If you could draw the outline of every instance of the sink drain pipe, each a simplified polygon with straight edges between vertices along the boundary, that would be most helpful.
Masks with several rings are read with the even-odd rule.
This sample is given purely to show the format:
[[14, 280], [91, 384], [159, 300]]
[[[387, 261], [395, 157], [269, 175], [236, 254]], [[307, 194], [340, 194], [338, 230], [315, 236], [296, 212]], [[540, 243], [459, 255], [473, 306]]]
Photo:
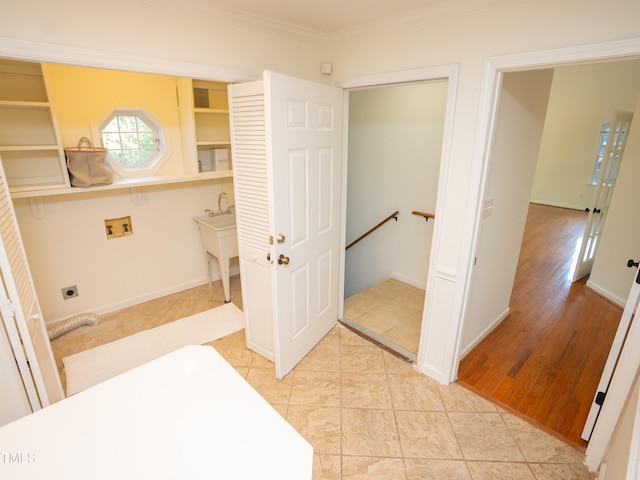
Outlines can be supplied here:
[[99, 316], [94, 313], [80, 313], [69, 318], [53, 324], [47, 330], [49, 339], [52, 340], [82, 325], [97, 325], [99, 321]]

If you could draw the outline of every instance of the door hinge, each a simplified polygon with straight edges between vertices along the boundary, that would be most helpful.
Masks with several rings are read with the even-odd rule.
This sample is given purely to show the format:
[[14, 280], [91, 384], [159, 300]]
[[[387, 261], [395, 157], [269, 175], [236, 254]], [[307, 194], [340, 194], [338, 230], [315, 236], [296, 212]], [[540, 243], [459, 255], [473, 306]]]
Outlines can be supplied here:
[[11, 301], [7, 299], [5, 300], [0, 301], [0, 311], [3, 317], [7, 318], [8, 317], [14, 317], [15, 315], [16, 309], [14, 305]]
[[604, 392], [598, 391], [595, 400], [596, 405], [602, 406], [604, 402], [606, 396], [606, 392]]

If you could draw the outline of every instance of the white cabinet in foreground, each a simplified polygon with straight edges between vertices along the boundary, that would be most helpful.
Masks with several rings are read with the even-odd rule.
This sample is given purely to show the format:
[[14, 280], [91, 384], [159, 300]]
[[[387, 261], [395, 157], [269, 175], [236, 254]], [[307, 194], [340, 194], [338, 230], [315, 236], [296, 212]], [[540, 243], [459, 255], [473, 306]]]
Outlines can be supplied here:
[[313, 448], [210, 346], [188, 346], [81, 392], [0, 429], [0, 478], [45, 480], [50, 479], [85, 480], [151, 478], [156, 479], [226, 479], [297, 480], [312, 479]]

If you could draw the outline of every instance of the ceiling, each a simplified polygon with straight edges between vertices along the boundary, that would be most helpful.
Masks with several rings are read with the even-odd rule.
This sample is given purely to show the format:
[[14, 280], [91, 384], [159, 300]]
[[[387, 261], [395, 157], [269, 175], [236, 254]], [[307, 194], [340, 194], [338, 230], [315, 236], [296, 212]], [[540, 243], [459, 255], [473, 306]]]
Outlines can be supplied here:
[[328, 39], [360, 31], [402, 25], [408, 22], [431, 21], [446, 17], [455, 16], [523, 1], [521, 0], [278, 0], [140, 0], [146, 3], [185, 11], [215, 18], [267, 29], [290, 36], [294, 35], [311, 37], [317, 39]]

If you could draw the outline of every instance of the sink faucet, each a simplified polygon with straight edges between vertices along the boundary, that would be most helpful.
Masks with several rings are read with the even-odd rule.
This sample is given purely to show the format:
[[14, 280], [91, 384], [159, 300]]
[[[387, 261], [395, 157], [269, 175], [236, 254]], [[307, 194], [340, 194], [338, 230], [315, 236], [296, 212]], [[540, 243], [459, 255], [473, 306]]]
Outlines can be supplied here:
[[223, 212], [222, 209], [222, 201], [223, 197], [226, 201], [227, 197], [227, 193], [223, 192], [219, 195], [218, 200], [218, 214], [220, 215], [224, 213], [228, 213], [229, 209], [230, 208], [227, 208], [227, 212]]
[[230, 215], [231, 213], [231, 206], [227, 205], [226, 209], [222, 210], [222, 201], [223, 197], [226, 201], [227, 197], [227, 193], [223, 192], [218, 196], [218, 215]]

